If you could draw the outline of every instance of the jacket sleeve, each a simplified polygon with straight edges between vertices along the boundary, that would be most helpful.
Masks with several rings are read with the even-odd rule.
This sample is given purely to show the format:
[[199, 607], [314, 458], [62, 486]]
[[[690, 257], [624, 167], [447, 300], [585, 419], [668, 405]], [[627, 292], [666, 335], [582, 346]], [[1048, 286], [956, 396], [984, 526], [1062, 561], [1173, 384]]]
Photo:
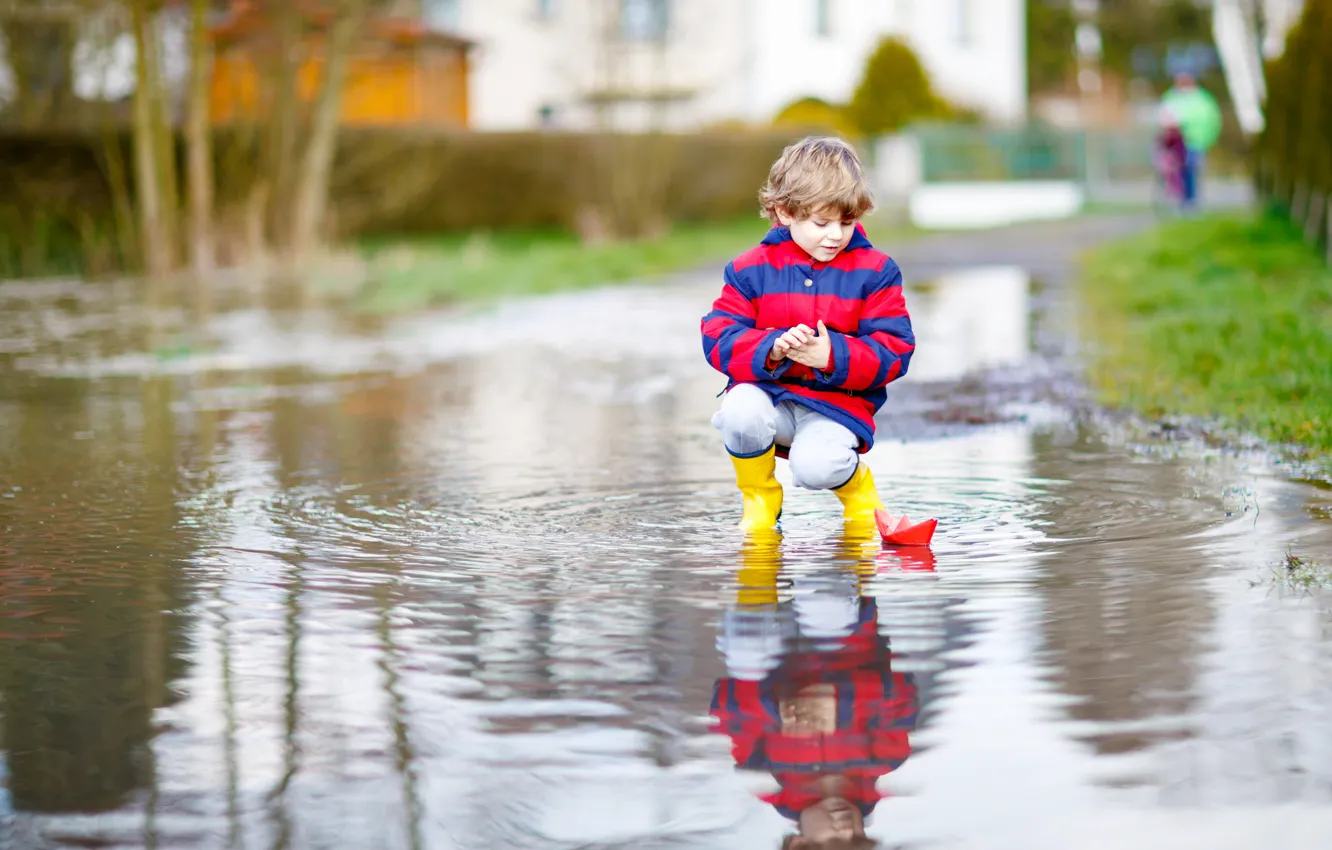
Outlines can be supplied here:
[[856, 333], [830, 332], [833, 354], [833, 370], [828, 373], [815, 373], [820, 384], [850, 391], [866, 391], [881, 388], [906, 374], [915, 346], [915, 339], [902, 291], [902, 274], [895, 261], [889, 259], [865, 301]]
[[883, 677], [884, 699], [878, 706], [871, 723], [872, 728], [911, 731], [916, 728], [920, 709], [918, 691], [913, 676], [909, 674], [886, 672]]
[[747, 691], [751, 697], [755, 697], [759, 689], [759, 684], [729, 679], [722, 679], [715, 683], [710, 714], [717, 722], [712, 731], [726, 735], [731, 739], [733, 759], [738, 767], [756, 769], [764, 768], [764, 742], [768, 735], [779, 731], [780, 725], [774, 718], [762, 713], [744, 710], [742, 705], [752, 705], [754, 700], [743, 700], [739, 698], [739, 691]]
[[727, 264], [722, 292], [701, 322], [703, 350], [708, 362], [716, 369], [737, 382], [776, 381], [790, 368], [791, 360], [784, 360], [769, 372], [766, 362], [776, 340], [781, 336], [782, 330], [762, 330], [756, 328], [758, 294], [735, 272], [733, 264]]

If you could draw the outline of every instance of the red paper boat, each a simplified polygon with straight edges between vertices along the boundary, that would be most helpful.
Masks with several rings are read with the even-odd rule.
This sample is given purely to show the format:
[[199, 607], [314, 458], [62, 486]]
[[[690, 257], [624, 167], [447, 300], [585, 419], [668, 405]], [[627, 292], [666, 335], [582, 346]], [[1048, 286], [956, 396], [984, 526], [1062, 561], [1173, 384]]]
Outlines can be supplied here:
[[913, 524], [907, 516], [897, 517], [881, 509], [875, 512], [876, 523], [885, 544], [908, 547], [928, 547], [937, 526], [937, 519], [929, 519]]

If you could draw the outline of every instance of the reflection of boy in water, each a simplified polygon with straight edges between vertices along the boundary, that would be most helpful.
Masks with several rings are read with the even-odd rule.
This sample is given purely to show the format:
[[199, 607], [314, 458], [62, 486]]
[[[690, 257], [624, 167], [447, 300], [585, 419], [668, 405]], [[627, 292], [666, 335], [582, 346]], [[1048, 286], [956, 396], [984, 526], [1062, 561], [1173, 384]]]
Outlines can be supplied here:
[[[898, 768], [910, 754], [908, 734], [914, 727], [917, 711], [916, 689], [910, 674], [893, 673], [887, 639], [879, 634], [875, 600], [861, 596], [855, 573], [805, 577], [791, 602], [776, 603], [776, 569], [742, 571], [741, 604], [728, 611], [720, 646], [728, 664], [728, 677], [717, 681], [710, 713], [719, 721], [718, 730], [732, 739], [732, 754], [738, 768], [770, 772], [781, 789], [762, 798], [799, 827], [799, 834], [788, 838], [783, 848], [855, 848], [876, 846], [864, 833], [864, 822], [883, 795], [876, 789], [876, 780]], [[766, 591], [759, 583], [767, 577], [773, 581]]]

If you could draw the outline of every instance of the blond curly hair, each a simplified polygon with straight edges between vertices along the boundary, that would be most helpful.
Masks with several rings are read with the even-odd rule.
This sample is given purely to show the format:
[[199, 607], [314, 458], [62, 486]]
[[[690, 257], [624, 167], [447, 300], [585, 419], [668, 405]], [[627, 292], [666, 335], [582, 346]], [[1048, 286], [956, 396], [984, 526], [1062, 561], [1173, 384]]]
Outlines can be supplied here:
[[759, 193], [762, 216], [775, 224], [778, 220], [777, 212], [779, 208], [799, 220], [824, 211], [849, 220], [858, 220], [874, 208], [873, 196], [860, 158], [850, 144], [836, 137], [809, 137], [787, 147], [772, 167], [767, 181]]

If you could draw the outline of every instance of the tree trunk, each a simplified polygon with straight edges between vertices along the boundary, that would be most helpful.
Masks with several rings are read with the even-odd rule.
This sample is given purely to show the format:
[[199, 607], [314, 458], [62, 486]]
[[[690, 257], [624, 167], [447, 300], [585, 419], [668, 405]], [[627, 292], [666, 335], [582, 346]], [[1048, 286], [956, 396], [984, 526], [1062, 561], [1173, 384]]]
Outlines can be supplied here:
[[1328, 265], [1332, 267], [1332, 197], [1329, 197], [1327, 210], [1325, 214], [1325, 254]]
[[1310, 195], [1310, 190], [1304, 182], [1297, 182], [1293, 191], [1289, 214], [1292, 221], [1298, 225], [1304, 222]]
[[190, 217], [190, 256], [195, 275], [204, 276], [213, 270], [215, 259], [213, 241], [213, 158], [209, 110], [209, 84], [212, 56], [206, 30], [206, 17], [209, 5], [208, 0], [192, 0], [191, 11], [190, 85], [186, 132], [188, 167], [187, 173]]
[[173, 268], [178, 265], [180, 228], [179, 217], [181, 209], [177, 171], [176, 144], [169, 94], [163, 70], [161, 50], [161, 30], [158, 19], [161, 3], [150, 3], [152, 13], [148, 19], [149, 49], [145, 56], [147, 70], [151, 76], [151, 89], [152, 117], [156, 139], [155, 150], [162, 202], [164, 231], [166, 235], [170, 263]]
[[331, 171], [336, 147], [342, 100], [350, 57], [365, 9], [365, 0], [346, 0], [325, 41], [324, 78], [315, 106], [309, 139], [302, 159], [294, 196], [295, 201], [289, 256], [299, 257], [311, 250], [318, 241], [327, 201]]
[[1308, 209], [1303, 222], [1305, 240], [1317, 247], [1321, 239], [1323, 227], [1323, 216], [1327, 209], [1328, 197], [1320, 191], [1313, 191], [1308, 204]]
[[143, 265], [142, 246], [135, 244], [136, 228], [133, 205], [126, 175], [126, 170], [120, 135], [108, 121], [102, 132], [104, 166], [113, 206], [117, 246], [122, 269]]
[[265, 163], [267, 179], [270, 184], [268, 220], [271, 240], [279, 247], [289, 242], [291, 223], [291, 187], [298, 147], [299, 120], [301, 107], [298, 88], [300, 70], [305, 54], [303, 13], [295, 2], [278, 4], [274, 29], [273, 63], [268, 76], [273, 85], [264, 113], [269, 123]]
[[136, 85], [133, 98], [133, 140], [135, 163], [135, 179], [139, 218], [141, 257], [145, 272], [152, 278], [169, 272], [171, 264], [170, 240], [165, 225], [156, 149], [158, 140], [153, 113], [151, 62], [143, 59], [151, 54], [148, 0], [133, 0], [130, 4], [131, 19], [137, 54], [140, 58], [136, 70]]

